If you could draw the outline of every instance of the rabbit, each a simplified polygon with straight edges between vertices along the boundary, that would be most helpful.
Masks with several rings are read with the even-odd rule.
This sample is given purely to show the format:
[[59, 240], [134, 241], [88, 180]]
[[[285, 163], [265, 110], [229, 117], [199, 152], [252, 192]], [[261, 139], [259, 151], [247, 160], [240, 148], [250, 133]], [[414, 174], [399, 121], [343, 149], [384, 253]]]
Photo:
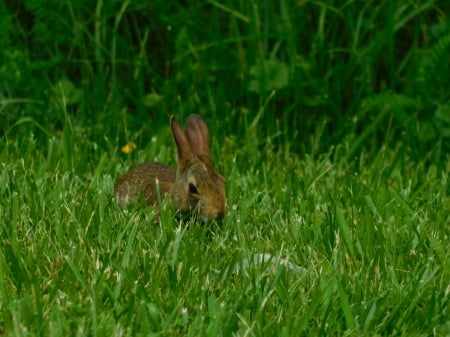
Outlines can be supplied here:
[[183, 131], [176, 118], [172, 115], [170, 122], [171, 129], [177, 152], [177, 169], [173, 168], [164, 164], [153, 162], [143, 163], [125, 173], [114, 187], [120, 207], [124, 207], [128, 204], [138, 202], [141, 198], [149, 205], [157, 205], [158, 193], [162, 196], [169, 195], [174, 208], [181, 214], [193, 212], [194, 215], [199, 215], [202, 220], [223, 218], [227, 208], [227, 201], [225, 191], [225, 180], [213, 167], [209, 146], [209, 132], [207, 124], [199, 115], [189, 115]]

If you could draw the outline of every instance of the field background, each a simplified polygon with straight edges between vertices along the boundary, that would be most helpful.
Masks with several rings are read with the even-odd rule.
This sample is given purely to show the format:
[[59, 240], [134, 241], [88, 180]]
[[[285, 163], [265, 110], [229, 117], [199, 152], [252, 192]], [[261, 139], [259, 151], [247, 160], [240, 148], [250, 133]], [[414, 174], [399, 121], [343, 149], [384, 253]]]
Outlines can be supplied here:
[[[123, 1], [0, 0], [0, 336], [450, 336], [450, 190], [448, 178], [450, 161], [450, 1], [319, 1], [297, 0]], [[202, 226], [177, 224], [167, 200], [162, 206], [160, 226], [152, 226], [152, 208], [135, 207], [122, 212], [113, 199], [113, 183], [129, 168], [143, 161], [160, 161], [175, 165], [175, 152], [168, 126], [170, 115], [176, 115], [182, 123], [191, 112], [202, 115], [210, 125], [212, 150], [217, 170], [226, 177], [229, 212], [223, 222]]]

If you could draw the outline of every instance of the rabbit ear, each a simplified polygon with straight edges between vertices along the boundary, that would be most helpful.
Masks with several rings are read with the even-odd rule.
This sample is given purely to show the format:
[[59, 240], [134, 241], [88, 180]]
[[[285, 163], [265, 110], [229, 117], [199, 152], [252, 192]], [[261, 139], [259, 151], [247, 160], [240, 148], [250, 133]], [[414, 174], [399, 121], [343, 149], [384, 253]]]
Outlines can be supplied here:
[[174, 116], [172, 116], [170, 121], [172, 132], [177, 149], [178, 159], [179, 164], [182, 166], [190, 160], [194, 155], [191, 146], [187, 137], [185, 133]]
[[202, 158], [211, 161], [210, 155], [209, 144], [209, 131], [207, 125], [203, 119], [198, 115], [190, 115], [186, 121], [185, 130], [185, 134], [187, 138], [193, 153], [197, 156]]

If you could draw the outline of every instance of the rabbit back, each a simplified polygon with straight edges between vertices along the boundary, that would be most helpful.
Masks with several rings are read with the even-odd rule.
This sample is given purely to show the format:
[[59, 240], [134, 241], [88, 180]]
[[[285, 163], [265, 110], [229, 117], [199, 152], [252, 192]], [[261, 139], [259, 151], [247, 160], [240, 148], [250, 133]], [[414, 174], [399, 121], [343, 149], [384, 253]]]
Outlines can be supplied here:
[[125, 173], [115, 186], [115, 191], [120, 206], [123, 207], [129, 204], [135, 203], [142, 199], [148, 205], [153, 205], [157, 203], [158, 197], [158, 189], [161, 196], [169, 194], [176, 179], [176, 170], [168, 165], [154, 162], [146, 162], [137, 166]]

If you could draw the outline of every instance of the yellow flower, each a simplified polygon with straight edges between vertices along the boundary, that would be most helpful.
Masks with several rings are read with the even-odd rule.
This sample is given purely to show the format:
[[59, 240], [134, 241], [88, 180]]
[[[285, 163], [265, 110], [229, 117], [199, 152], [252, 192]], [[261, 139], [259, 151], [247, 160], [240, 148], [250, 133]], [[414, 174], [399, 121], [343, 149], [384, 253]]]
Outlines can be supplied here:
[[132, 151], [136, 149], [137, 145], [133, 142], [130, 142], [128, 143], [121, 148], [122, 152], [126, 154], [130, 154]]

